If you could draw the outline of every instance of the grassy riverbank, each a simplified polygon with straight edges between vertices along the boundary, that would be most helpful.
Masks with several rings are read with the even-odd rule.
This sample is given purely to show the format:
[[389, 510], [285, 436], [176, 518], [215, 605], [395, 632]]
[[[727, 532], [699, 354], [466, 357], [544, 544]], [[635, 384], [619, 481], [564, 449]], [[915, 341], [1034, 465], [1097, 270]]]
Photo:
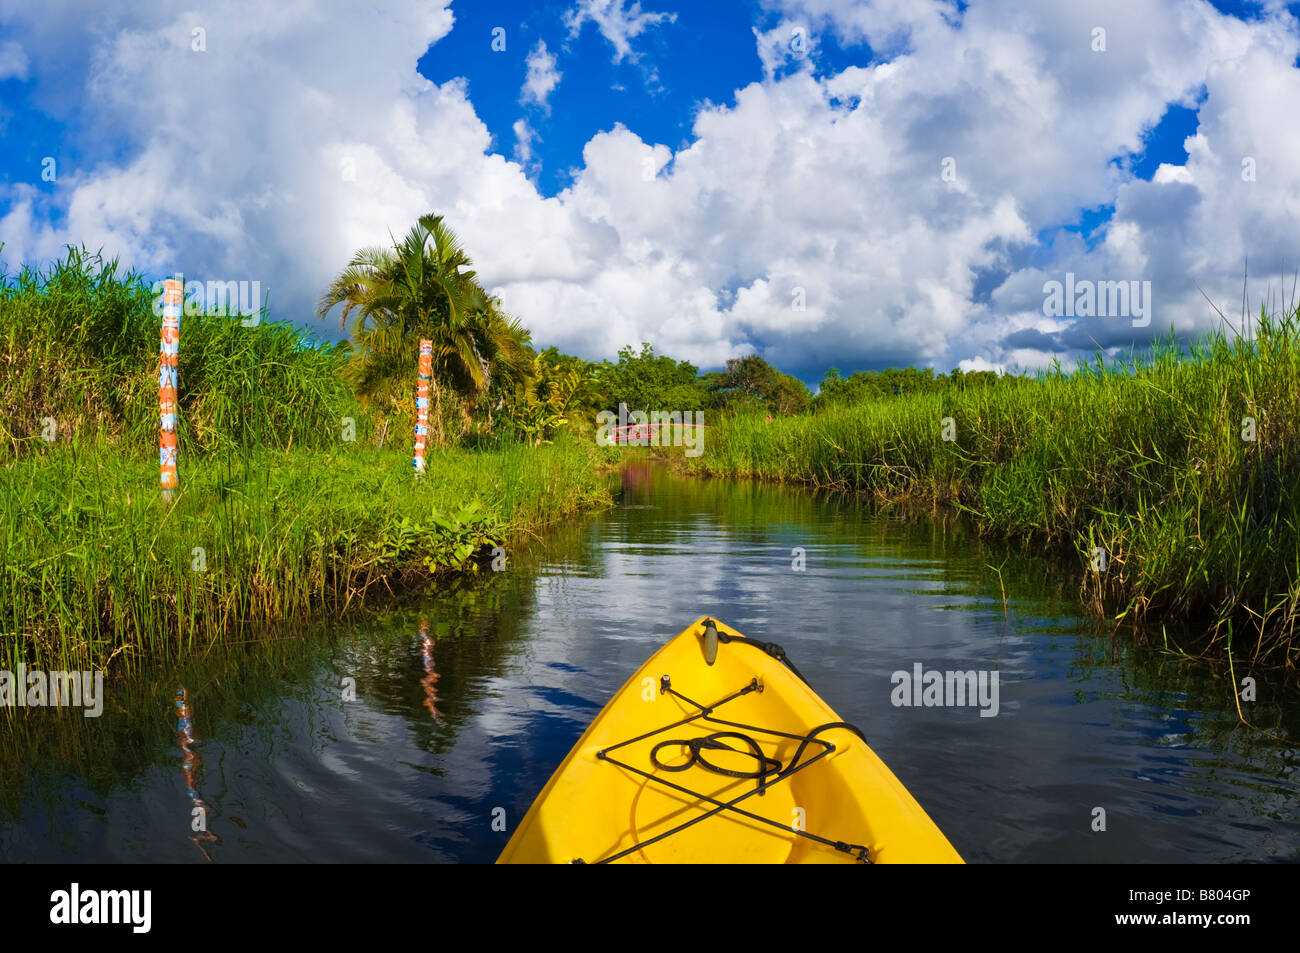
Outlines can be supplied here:
[[609, 502], [607, 486], [587, 445], [566, 438], [549, 447], [430, 451], [428, 474], [415, 481], [408, 451], [343, 444], [333, 451], [260, 449], [248, 457], [210, 457], [186, 469], [175, 505], [161, 503], [154, 460], [125, 457], [110, 445], [68, 446], [0, 468], [0, 560], [5, 598], [0, 626], [0, 668], [21, 660], [51, 668], [128, 663], [143, 654], [160, 658], [226, 638], [245, 638], [268, 623], [317, 615], [335, 616], [432, 579], [445, 570], [491, 571], [487, 548], [504, 543], [508, 563], [510, 542], [548, 523]]
[[687, 463], [698, 471], [864, 491], [886, 498], [952, 506], [971, 514], [984, 532], [1077, 554], [1082, 570], [1081, 596], [1099, 610], [1127, 618], [1205, 620], [1208, 636], [1204, 651], [1294, 668], [1300, 657], [1300, 316], [1299, 312], [1281, 320], [1263, 320], [1250, 342], [1214, 335], [1188, 352], [1169, 346], [1145, 361], [1050, 374], [1015, 386], [915, 394], [847, 405], [769, 422], [760, 412], [722, 417], [704, 456]]
[[349, 345], [322, 343], [289, 322], [208, 312], [184, 315], [179, 364], [179, 492], [170, 506], [160, 499], [158, 451], [158, 318], [154, 293], [144, 280], [84, 251], [72, 250], [47, 270], [0, 276], [0, 641], [0, 669], [24, 662], [49, 668], [121, 667], [146, 657], [165, 658], [225, 639], [247, 638], [276, 622], [342, 614], [451, 571], [486, 569], [489, 553], [557, 520], [609, 502], [599, 449], [565, 432], [551, 445], [528, 447], [506, 438], [484, 439], [482, 448], [430, 447], [426, 476], [416, 481], [411, 464], [415, 361], [410, 362], [406, 400], [364, 404], [344, 374]]

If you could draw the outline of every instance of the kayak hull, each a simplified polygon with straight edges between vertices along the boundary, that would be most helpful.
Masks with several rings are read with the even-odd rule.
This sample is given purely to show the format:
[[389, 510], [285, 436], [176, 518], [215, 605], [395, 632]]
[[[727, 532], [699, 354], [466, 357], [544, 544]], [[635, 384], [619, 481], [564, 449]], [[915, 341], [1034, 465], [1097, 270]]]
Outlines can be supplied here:
[[[707, 638], [704, 617], [663, 646], [626, 682], [594, 720], [529, 808], [497, 863], [854, 863], [866, 859], [873, 863], [962, 863], [960, 856], [904, 786], [853, 730], [833, 726], [804, 741], [811, 730], [843, 720], [785, 664], [745, 640], [733, 629], [715, 622], [721, 645]], [[787, 770], [798, 754], [797, 767], [781, 778], [761, 771]]]

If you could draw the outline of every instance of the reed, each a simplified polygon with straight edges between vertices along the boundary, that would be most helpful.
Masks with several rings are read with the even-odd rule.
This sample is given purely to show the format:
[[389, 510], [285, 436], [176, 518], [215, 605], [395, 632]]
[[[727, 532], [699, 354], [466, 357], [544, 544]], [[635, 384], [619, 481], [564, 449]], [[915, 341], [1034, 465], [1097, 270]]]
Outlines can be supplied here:
[[0, 419], [0, 668], [23, 662], [58, 669], [130, 665], [146, 657], [165, 659], [224, 639], [255, 637], [271, 622], [345, 613], [448, 571], [477, 569], [486, 549], [610, 499], [592, 448], [568, 436], [546, 447], [429, 451], [420, 481], [412, 476], [410, 443], [394, 434], [384, 447], [340, 373], [347, 345], [318, 345], [292, 325], [267, 321], [246, 328], [236, 316], [190, 314], [182, 319], [177, 420], [182, 464], [179, 488], [168, 502], [158, 491], [158, 318], [151, 289], [135, 274], [120, 274], [116, 264], [74, 249], [47, 270], [0, 276], [0, 392], [6, 412]]
[[1205, 624], [1204, 650], [1291, 668], [1299, 661], [1296, 631], [1300, 600], [1300, 314], [1300, 310], [1273, 317], [1263, 313], [1249, 341], [1217, 332], [1187, 348], [1172, 339], [1148, 354], [1112, 363], [1101, 360], [1067, 374], [1058, 367], [1018, 386], [942, 391], [829, 407], [819, 412], [767, 422], [761, 413], [723, 417], [704, 456], [687, 464], [704, 473], [802, 483], [956, 508], [971, 515], [983, 532], [1073, 554], [1082, 568], [1081, 595], [1088, 604], [1119, 618], [1180, 618]]
[[407, 447], [379, 449], [356, 445], [330, 451], [258, 449], [246, 462], [237, 456], [191, 468], [170, 506], [159, 498], [155, 461], [123, 457], [106, 443], [75, 441], [63, 448], [0, 468], [0, 606], [0, 667], [12, 669], [19, 660], [54, 670], [128, 664], [139, 658], [167, 659], [225, 639], [255, 638], [271, 622], [346, 614], [452, 571], [488, 571], [489, 550], [549, 523], [609, 502], [609, 491], [584, 446], [569, 438], [541, 448], [509, 447], [494, 451], [431, 450], [423, 478], [414, 480]]
[[[121, 440], [124, 448], [156, 457], [158, 442], [158, 348], [160, 317], [154, 313], [154, 294], [137, 273], [121, 273], [116, 262], [71, 248], [64, 258], [43, 271], [29, 267], [14, 275], [0, 274], [0, 395], [5, 412], [0, 417], [0, 460], [45, 450], [45, 421], [54, 420], [57, 442], [101, 436]], [[344, 417], [352, 417], [360, 439], [367, 437], [369, 422], [338, 372], [346, 356], [345, 346], [316, 343], [291, 323], [267, 321], [245, 328], [238, 317], [203, 314], [182, 318], [178, 431], [182, 460], [194, 453], [244, 451], [257, 446], [326, 448], [338, 444]]]

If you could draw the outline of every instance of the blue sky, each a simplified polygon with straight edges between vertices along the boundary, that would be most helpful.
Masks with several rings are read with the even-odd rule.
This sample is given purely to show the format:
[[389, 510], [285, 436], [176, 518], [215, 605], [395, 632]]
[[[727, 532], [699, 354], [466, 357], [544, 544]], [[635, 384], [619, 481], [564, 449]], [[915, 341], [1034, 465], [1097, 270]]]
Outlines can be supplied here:
[[582, 148], [593, 134], [621, 122], [647, 140], [676, 146], [689, 141], [696, 104], [705, 100], [729, 102], [736, 88], [761, 78], [761, 65], [751, 42], [743, 42], [744, 33], [760, 14], [757, 3], [658, 4], [655, 8], [675, 14], [676, 21], [649, 28], [639, 61], [614, 62], [609, 44], [590, 21], [572, 39], [563, 19], [568, 3], [479, 3], [457, 11], [457, 22], [451, 33], [419, 61], [419, 72], [436, 83], [465, 76], [476, 111], [494, 134], [496, 150], [511, 157], [517, 139], [511, 127], [521, 114], [520, 91], [528, 71], [520, 56], [485, 56], [483, 52], [494, 27], [507, 28], [507, 53], [514, 43], [530, 49], [541, 39], [558, 58], [563, 78], [550, 100], [550, 115], [528, 110], [540, 136], [538, 184], [543, 195], [554, 195], [573, 181], [569, 171], [582, 165]]
[[[1211, 326], [1201, 290], [1226, 303], [1248, 257], [1261, 276], [1300, 261], [1293, 220], [1300, 198], [1295, 135], [1277, 122], [1300, 92], [1300, 5], [1196, 0], [1109, 0], [1060, 6], [1018, 0], [878, 4], [862, 0], [565, 0], [548, 3], [378, 0], [367, 16], [341, 14], [323, 0], [303, 0], [291, 16], [217, 0], [198, 13], [182, 2], [126, 2], [94, 18], [79, 0], [53, 0], [45, 7], [0, 0], [0, 235], [6, 267], [49, 261], [66, 241], [102, 248], [144, 273], [262, 281], [276, 315], [329, 335], [338, 331], [311, 314], [321, 287], [359, 246], [380, 243], [428, 210], [444, 213], [463, 236], [484, 280], [533, 331], [536, 342], [599, 358], [642, 340], [706, 368], [751, 351], [812, 382], [832, 363], [844, 371], [907, 363], [937, 367], [1024, 367], [1143, 345], [1172, 326], [1193, 334]], [[1043, 284], [1069, 273], [1105, 280], [1150, 280], [1155, 291], [1152, 323], [1046, 314]], [[1106, 28], [1107, 50], [1088, 49], [1096, 27]], [[58, 163], [55, 182], [41, 179], [46, 156]], [[939, 162], [953, 159], [957, 179], [941, 180]], [[504, 28], [505, 51], [493, 51], [493, 29]], [[1260, 170], [1247, 184], [1239, 164]]]
[[[592, 135], [621, 123], [644, 139], [678, 148], [689, 144], [695, 112], [701, 103], [731, 103], [736, 90], [764, 78], [751, 30], [772, 27], [780, 17], [755, 0], [713, 0], [697, 3], [656, 3], [646, 8], [675, 18], [647, 28], [636, 57], [616, 61], [598, 26], [588, 20], [574, 37], [564, 21], [572, 3], [482, 2], [456, 7], [456, 27], [418, 62], [420, 74], [437, 83], [464, 76], [477, 112], [493, 133], [495, 151], [512, 158], [517, 139], [512, 125], [524, 113], [539, 134], [537, 183], [542, 194], [552, 196], [572, 183], [572, 170], [582, 167], [582, 149]], [[489, 38], [496, 27], [507, 29], [506, 53], [520, 45], [530, 50], [540, 39], [557, 58], [563, 78], [550, 99], [550, 112], [520, 108], [520, 90], [528, 70], [520, 56], [485, 55]], [[872, 62], [873, 52], [865, 42], [844, 47], [829, 35], [818, 52], [818, 70], [825, 73]]]
[[[695, 112], [702, 102], [731, 103], [736, 89], [763, 79], [763, 67], [748, 30], [770, 28], [780, 17], [756, 0], [710, 0], [704, 3], [655, 3], [652, 10], [670, 13], [676, 19], [649, 28], [640, 59], [615, 62], [596, 25], [588, 21], [574, 38], [563, 20], [572, 4], [486, 1], [456, 8], [456, 23], [451, 33], [419, 60], [419, 73], [437, 84], [459, 77], [466, 79], [477, 113], [493, 133], [493, 150], [510, 159], [518, 139], [512, 125], [524, 114], [538, 135], [534, 149], [538, 160], [535, 180], [542, 195], [553, 196], [573, 183], [573, 172], [582, 167], [582, 150], [592, 135], [621, 123], [646, 140], [679, 148], [689, 144]], [[1146, 134], [1141, 151], [1115, 155], [1113, 162], [1136, 178], [1150, 181], [1160, 163], [1182, 164], [1188, 158], [1182, 142], [1197, 129], [1197, 109], [1173, 104]], [[550, 100], [551, 112], [521, 109], [519, 92], [528, 70], [518, 56], [484, 56], [487, 39], [498, 26], [507, 29], [506, 53], [518, 42], [530, 47], [543, 40], [564, 76]], [[868, 66], [878, 60], [869, 43], [845, 43], [832, 33], [822, 38], [815, 65], [818, 75], [833, 75], [848, 66]], [[1097, 231], [1114, 214], [1112, 205], [1078, 210], [1078, 220], [1060, 226], [1095, 243]], [[1236, 0], [1213, 0], [1213, 6], [1223, 13], [1249, 20], [1260, 15], [1261, 4]], [[1042, 232], [1042, 240], [1050, 242], [1054, 228]], [[1288, 5], [1300, 17], [1300, 2]]]

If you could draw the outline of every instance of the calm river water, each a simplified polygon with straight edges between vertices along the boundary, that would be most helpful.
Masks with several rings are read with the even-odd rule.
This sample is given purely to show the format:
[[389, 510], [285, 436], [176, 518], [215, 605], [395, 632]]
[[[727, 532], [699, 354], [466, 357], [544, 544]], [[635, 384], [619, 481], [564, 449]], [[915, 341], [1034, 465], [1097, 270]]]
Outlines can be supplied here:
[[[969, 862], [1223, 862], [1300, 859], [1300, 706], [1279, 704], [1282, 687], [1263, 677], [1247, 717], [1290, 743], [1240, 725], [1228, 676], [1099, 630], [1076, 607], [1077, 579], [1069, 567], [983, 545], [960, 522], [881, 513], [858, 501], [781, 488], [683, 478], [651, 466], [623, 471], [620, 505], [606, 513], [557, 528], [484, 582], [435, 595], [380, 619], [296, 633], [275, 641], [235, 646], [110, 684], [103, 717], [47, 709], [0, 722], [0, 861], [325, 862], [339, 861], [491, 862], [545, 780], [608, 698], [658, 646], [703, 614], [715, 615], [750, 636], [781, 643], [825, 701], [856, 725]], [[977, 707], [894, 706], [892, 672], [925, 669], [998, 672], [998, 714], [982, 718]], [[208, 837], [191, 830], [196, 810], [207, 817]], [[1097, 807], [1105, 809], [1105, 831], [1092, 830]]]

